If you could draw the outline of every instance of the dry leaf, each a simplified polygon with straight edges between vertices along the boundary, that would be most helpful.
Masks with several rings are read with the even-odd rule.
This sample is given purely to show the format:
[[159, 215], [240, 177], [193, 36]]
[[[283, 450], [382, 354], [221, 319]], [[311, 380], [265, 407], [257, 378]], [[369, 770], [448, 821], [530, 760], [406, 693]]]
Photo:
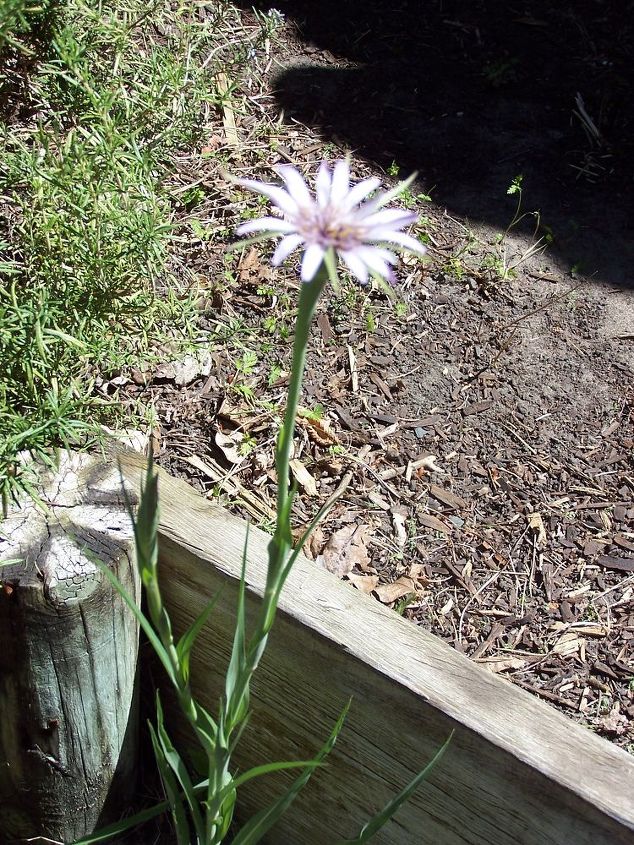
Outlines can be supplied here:
[[348, 580], [360, 591], [366, 594], [370, 594], [377, 586], [379, 579], [379, 575], [363, 575], [350, 572], [347, 576]]
[[407, 533], [405, 527], [405, 517], [401, 514], [393, 510], [392, 515], [396, 537], [396, 540], [399, 547], [403, 548], [407, 541]]
[[526, 664], [526, 660], [518, 657], [492, 656], [476, 659], [477, 664], [478, 663], [488, 670], [495, 673], [524, 668]]
[[249, 251], [242, 256], [239, 261], [237, 267], [239, 280], [244, 283], [249, 281], [252, 276], [260, 278], [262, 275], [263, 266], [256, 248], [252, 247]]
[[186, 354], [182, 359], [169, 361], [159, 366], [152, 374], [152, 378], [173, 381], [178, 386], [186, 386], [201, 376], [208, 377], [212, 368], [213, 360], [210, 352], [206, 351], [196, 355]]
[[316, 481], [299, 459], [294, 459], [289, 462], [289, 465], [295, 478], [298, 483], [306, 492], [309, 496], [317, 496], [317, 492]]
[[236, 430], [232, 434], [228, 435], [218, 430], [215, 436], [215, 443], [221, 450], [226, 460], [234, 464], [238, 464], [244, 459], [238, 452], [237, 448], [243, 438], [243, 434]]
[[615, 702], [609, 714], [604, 717], [599, 721], [604, 731], [614, 734], [618, 736], [622, 735], [628, 730], [628, 719], [626, 715], [620, 712], [620, 706], [619, 702]]
[[307, 432], [310, 438], [319, 445], [327, 446], [340, 444], [340, 442], [332, 427], [332, 425], [328, 419], [324, 418], [317, 418], [307, 410], [300, 408], [298, 411], [297, 421]]
[[386, 604], [390, 604], [405, 596], [417, 592], [415, 583], [412, 579], [405, 576], [402, 576], [394, 582], [389, 584], [384, 584], [376, 587], [374, 591], [382, 603]]
[[[318, 556], [324, 544], [324, 535], [320, 526], [317, 526], [311, 533], [309, 537], [303, 545], [302, 550], [305, 556], [311, 560], [315, 560]], [[300, 541], [306, 529], [302, 526], [292, 531], [293, 540], [295, 545]]]
[[545, 528], [540, 512], [535, 512], [528, 515], [528, 525], [535, 535], [538, 548], [542, 548], [546, 545], [547, 539]]
[[342, 527], [331, 536], [322, 553], [317, 559], [326, 569], [341, 578], [350, 573], [356, 565], [361, 569], [366, 569], [370, 562], [366, 544], [367, 526], [352, 523]]

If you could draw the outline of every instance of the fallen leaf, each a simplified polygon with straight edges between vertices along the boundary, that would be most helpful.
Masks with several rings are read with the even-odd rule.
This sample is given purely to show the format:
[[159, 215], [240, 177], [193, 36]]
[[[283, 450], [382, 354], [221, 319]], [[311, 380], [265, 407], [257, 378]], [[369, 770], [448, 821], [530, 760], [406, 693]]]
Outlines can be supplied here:
[[214, 438], [216, 444], [221, 450], [227, 461], [234, 464], [240, 463], [244, 458], [238, 452], [238, 447], [243, 438], [243, 434], [239, 431], [235, 431], [231, 434], [225, 434], [221, 431], [217, 431]]
[[172, 381], [178, 386], [186, 386], [201, 376], [209, 376], [212, 366], [212, 357], [209, 352], [205, 352], [198, 355], [187, 354], [180, 360], [175, 360], [167, 362], [161, 365], [153, 372], [152, 376], [154, 380], [161, 379], [161, 380]]
[[350, 573], [356, 565], [361, 569], [366, 569], [370, 562], [366, 542], [366, 534], [369, 526], [351, 523], [342, 527], [331, 536], [321, 554], [315, 559], [329, 571], [341, 578]]
[[379, 579], [379, 575], [364, 575], [350, 572], [347, 576], [348, 580], [360, 591], [366, 594], [370, 594], [377, 586]]
[[398, 579], [390, 584], [384, 584], [376, 587], [374, 590], [380, 601], [385, 604], [390, 604], [405, 596], [417, 592], [415, 582], [406, 576], [402, 576]]
[[341, 442], [335, 433], [329, 420], [325, 418], [318, 418], [306, 409], [300, 408], [298, 410], [297, 422], [307, 431], [310, 438], [319, 445], [329, 446], [330, 445], [337, 445]]
[[239, 261], [237, 266], [238, 276], [241, 282], [248, 282], [252, 276], [260, 278], [263, 266], [256, 248], [252, 247], [249, 251], [242, 256]]
[[[305, 556], [311, 560], [315, 560], [318, 556], [324, 544], [324, 535], [321, 527], [317, 526], [311, 533], [309, 537], [303, 545], [302, 550]], [[295, 544], [299, 542], [306, 529], [302, 526], [293, 530], [292, 535]]]
[[526, 664], [526, 660], [516, 657], [492, 656], [477, 659], [475, 661], [491, 672], [497, 673], [512, 670], [522, 669]]
[[599, 721], [604, 731], [620, 736], [626, 732], [628, 728], [628, 719], [626, 715], [620, 712], [620, 705], [617, 701], [613, 706], [609, 714], [604, 717]]
[[547, 539], [545, 528], [540, 512], [535, 512], [528, 514], [528, 526], [535, 533], [538, 548], [542, 548], [546, 545]]
[[289, 462], [289, 465], [297, 482], [306, 492], [309, 496], [317, 496], [317, 492], [316, 481], [299, 459], [294, 459]]

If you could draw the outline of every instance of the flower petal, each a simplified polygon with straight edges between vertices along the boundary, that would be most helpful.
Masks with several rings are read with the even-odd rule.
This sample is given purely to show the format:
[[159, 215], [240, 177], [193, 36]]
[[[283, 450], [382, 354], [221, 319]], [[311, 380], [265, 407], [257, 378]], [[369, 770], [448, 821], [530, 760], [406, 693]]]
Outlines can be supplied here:
[[410, 224], [414, 222], [417, 218], [417, 214], [398, 208], [383, 209], [369, 214], [364, 214], [364, 209], [360, 208], [359, 213], [363, 220], [363, 225], [369, 228], [376, 226], [389, 226], [398, 229]]
[[277, 173], [282, 177], [288, 189], [289, 194], [299, 207], [310, 207], [315, 203], [301, 174], [296, 168], [291, 165], [280, 165], [274, 168]]
[[340, 204], [340, 209], [348, 211], [363, 200], [380, 185], [380, 179], [373, 177], [361, 181], [350, 189], [345, 198]]
[[341, 251], [339, 254], [351, 272], [358, 280], [362, 284], [366, 284], [368, 280], [368, 269], [365, 263], [358, 255], [358, 250]]
[[349, 185], [350, 175], [348, 160], [340, 160], [336, 162], [333, 170], [330, 197], [330, 201], [333, 206], [337, 206], [344, 200], [350, 189]]
[[245, 180], [241, 179], [236, 182], [243, 187], [266, 196], [279, 208], [285, 213], [292, 217], [296, 215], [298, 211], [298, 205], [288, 192], [281, 187], [253, 180]]
[[372, 233], [367, 235], [365, 239], [370, 242], [387, 243], [396, 244], [412, 252], [422, 255], [426, 254], [426, 249], [421, 243], [411, 236], [403, 232], [395, 231], [387, 227], [383, 229], [377, 227]]
[[317, 202], [320, 208], [326, 208], [330, 201], [330, 195], [332, 179], [327, 163], [322, 161], [318, 171], [315, 184], [316, 186], [316, 190]]
[[273, 234], [278, 233], [284, 234], [298, 231], [297, 227], [289, 221], [274, 217], [264, 217], [248, 221], [240, 225], [235, 229], [238, 235], [248, 234], [257, 231], [269, 231]]
[[305, 251], [302, 261], [301, 270], [301, 281], [308, 282], [312, 280], [320, 266], [323, 260], [325, 253], [325, 249], [321, 246], [317, 244], [310, 244]]
[[390, 264], [395, 264], [397, 260], [396, 255], [390, 251], [377, 247], [363, 245], [354, 251], [370, 270], [387, 279], [391, 276]]
[[271, 262], [274, 266], [279, 266], [304, 240], [302, 236], [297, 234], [289, 234], [280, 241], [272, 257]]
[[377, 209], [385, 205], [386, 205], [408, 188], [417, 177], [418, 173], [414, 172], [406, 179], [400, 182], [395, 186], [377, 198]]

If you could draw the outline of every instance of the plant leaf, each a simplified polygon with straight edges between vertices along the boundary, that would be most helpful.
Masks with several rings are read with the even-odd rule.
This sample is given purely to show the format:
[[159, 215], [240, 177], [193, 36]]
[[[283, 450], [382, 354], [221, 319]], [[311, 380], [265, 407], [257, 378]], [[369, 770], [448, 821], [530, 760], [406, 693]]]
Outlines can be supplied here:
[[309, 780], [316, 766], [320, 765], [332, 749], [342, 728], [351, 703], [350, 699], [339, 717], [330, 735], [314, 759], [278, 800], [252, 817], [241, 829], [232, 841], [232, 845], [255, 845], [279, 819]]
[[245, 605], [247, 553], [249, 536], [249, 523], [247, 523], [242, 559], [241, 576], [239, 587], [234, 636], [230, 660], [225, 679], [226, 714], [227, 728], [229, 735], [233, 729], [244, 717], [248, 708], [248, 680], [245, 684], [244, 676], [246, 669], [245, 662], [246, 650], [245, 646], [246, 636]]
[[404, 789], [388, 802], [386, 806], [368, 822], [364, 826], [356, 838], [344, 841], [339, 845], [362, 845], [370, 840], [398, 810], [403, 803], [407, 801], [420, 784], [430, 773], [445, 753], [453, 737], [454, 731], [452, 731], [448, 738], [424, 769], [416, 775]]
[[182, 795], [179, 793], [176, 779], [165, 757], [160, 740], [153, 725], [148, 723], [150, 735], [159, 772], [173, 818], [178, 845], [192, 845], [190, 841], [190, 831]]
[[163, 711], [158, 692], [156, 698], [157, 718], [157, 733], [165, 761], [171, 768], [182, 790], [188, 805], [190, 814], [198, 840], [199, 845], [205, 845], [205, 826], [198, 799], [195, 794], [194, 787], [187, 768], [180, 755], [173, 745], [165, 728]]
[[176, 649], [182, 674], [185, 681], [189, 680], [190, 653], [193, 646], [198, 635], [206, 623], [220, 596], [219, 591], [208, 603], [203, 610], [179, 640], [176, 645]]

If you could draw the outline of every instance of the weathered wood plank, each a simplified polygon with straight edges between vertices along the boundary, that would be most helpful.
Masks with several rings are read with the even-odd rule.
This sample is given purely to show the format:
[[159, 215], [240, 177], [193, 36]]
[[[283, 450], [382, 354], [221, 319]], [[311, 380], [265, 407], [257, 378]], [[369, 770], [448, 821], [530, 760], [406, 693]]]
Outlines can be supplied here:
[[130, 521], [124, 505], [120, 477], [115, 463], [63, 452], [59, 471], [44, 473], [40, 489], [41, 507], [27, 500], [0, 524], [0, 561], [19, 560], [0, 569], [0, 842], [24, 842], [35, 836], [67, 843], [95, 829], [110, 813], [119, 814], [122, 794], [128, 799], [134, 787], [137, 741], [137, 714], [135, 686], [138, 645], [137, 622], [94, 561], [94, 556], [110, 567], [133, 595], [140, 595]]
[[[326, 845], [356, 832], [362, 823], [425, 764], [453, 727], [455, 738], [440, 767], [376, 840], [393, 845], [613, 845], [634, 843], [634, 759], [518, 688], [480, 668], [437, 639], [301, 558], [285, 589], [273, 636], [253, 687], [254, 714], [244, 738], [238, 760], [242, 767], [275, 759], [304, 759], [319, 747], [349, 696], [354, 698], [348, 721], [327, 768], [318, 772], [268, 841], [298, 845]], [[229, 653], [245, 523], [203, 499], [185, 483], [160, 473], [160, 556], [164, 595], [178, 630], [184, 628], [218, 589], [223, 591], [212, 621], [194, 650], [193, 671], [197, 693], [213, 713]], [[267, 535], [252, 529], [248, 554], [249, 612], [253, 612], [264, 583]], [[279, 792], [283, 779], [262, 779], [243, 795], [242, 812], [249, 814]], [[126, 458], [125, 475], [139, 481], [139, 460]]]

